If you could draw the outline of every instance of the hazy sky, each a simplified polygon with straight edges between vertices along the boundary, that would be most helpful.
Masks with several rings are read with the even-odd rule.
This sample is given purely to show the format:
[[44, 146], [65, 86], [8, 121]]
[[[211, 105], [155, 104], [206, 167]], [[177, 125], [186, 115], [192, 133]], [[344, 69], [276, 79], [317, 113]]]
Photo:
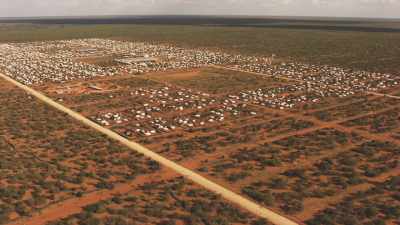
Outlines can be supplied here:
[[0, 17], [42, 16], [68, 16], [91, 15], [114, 15], [123, 14], [127, 15], [146, 14], [212, 14], [259, 15], [306, 16], [325, 16], [348, 17], [390, 17], [400, 18], [400, 0], [0, 0]]

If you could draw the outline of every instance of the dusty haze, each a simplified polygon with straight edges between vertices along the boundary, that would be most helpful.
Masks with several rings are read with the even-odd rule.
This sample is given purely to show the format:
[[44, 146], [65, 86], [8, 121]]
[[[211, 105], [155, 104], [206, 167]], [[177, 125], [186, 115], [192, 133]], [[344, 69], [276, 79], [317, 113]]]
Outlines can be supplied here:
[[146, 14], [182, 14], [215, 15], [219, 14], [228, 15], [232, 14], [237, 15], [302, 16], [354, 17], [400, 18], [400, 0], [218, 0], [220, 1], [211, 0], [105, 0], [1, 0], [0, 17], [20, 17], [43, 16], [71, 16], [94, 15], [119, 15], [123, 14], [127, 15]]

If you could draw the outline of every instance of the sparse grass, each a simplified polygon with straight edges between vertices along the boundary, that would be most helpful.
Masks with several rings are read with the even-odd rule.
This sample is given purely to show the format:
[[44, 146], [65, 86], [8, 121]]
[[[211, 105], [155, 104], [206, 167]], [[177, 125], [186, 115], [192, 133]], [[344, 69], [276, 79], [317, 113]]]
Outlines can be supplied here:
[[250, 90], [254, 90], [258, 88], [269, 88], [278, 87], [290, 84], [290, 82], [285, 81], [275, 78], [262, 77], [247, 73], [221, 69], [209, 68], [205, 68], [198, 72], [188, 73], [159, 75], [155, 76], [148, 76], [152, 79], [160, 81], [166, 81], [172, 84], [187, 88], [194, 89], [208, 93], [215, 94], [237, 93], [241, 91]]

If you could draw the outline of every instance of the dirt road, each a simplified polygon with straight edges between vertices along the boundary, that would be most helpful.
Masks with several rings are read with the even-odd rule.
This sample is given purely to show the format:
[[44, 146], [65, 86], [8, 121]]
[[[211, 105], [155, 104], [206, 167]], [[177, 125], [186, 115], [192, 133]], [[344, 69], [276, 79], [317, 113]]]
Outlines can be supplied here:
[[64, 106], [56, 102], [37, 91], [12, 79], [6, 75], [0, 74], [0, 77], [12, 83], [43, 102], [56, 109], [65, 113], [84, 124], [102, 133], [113, 139], [118, 141], [133, 150], [138, 152], [171, 169], [209, 190], [236, 204], [254, 214], [266, 219], [275, 224], [280, 225], [292, 225], [299, 224], [291, 220], [263, 207], [217, 184], [194, 172], [172, 161], [167, 159], [156, 153], [144, 147], [139, 144], [129, 140], [110, 130], [105, 128]]
[[366, 93], [373, 95], [383, 97], [391, 98], [395, 99], [399, 99], [400, 101], [400, 96], [391, 95], [389, 94], [385, 94], [374, 92], [369, 92], [369, 91]]

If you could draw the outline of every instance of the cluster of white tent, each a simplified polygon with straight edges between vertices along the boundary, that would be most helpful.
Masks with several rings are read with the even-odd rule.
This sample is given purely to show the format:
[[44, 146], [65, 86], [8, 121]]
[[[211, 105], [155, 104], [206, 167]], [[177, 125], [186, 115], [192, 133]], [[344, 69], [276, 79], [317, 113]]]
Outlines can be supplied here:
[[309, 85], [318, 93], [323, 93], [323, 95], [331, 95], [346, 96], [352, 95], [355, 93], [365, 91], [376, 91], [387, 88], [396, 86], [400, 84], [400, 77], [389, 74], [372, 72], [360, 71], [340, 68], [332, 66], [322, 66], [299, 63], [283, 63], [271, 65], [256, 63], [250, 64], [241, 64], [233, 65], [234, 68], [252, 72], [260, 73], [278, 77], [283, 77], [304, 82]]
[[354, 94], [355, 92], [351, 90], [346, 90], [328, 86], [324, 86], [317, 84], [309, 82], [296, 82], [298, 83], [283, 85], [278, 87], [264, 88], [260, 88], [253, 90], [244, 90], [239, 93], [235, 95], [231, 94], [229, 98], [264, 106], [281, 109], [293, 108], [297, 105], [302, 103], [311, 102], [318, 103], [322, 98], [329, 97], [344, 97], [349, 96]]
[[[268, 58], [245, 57], [240, 55], [234, 55], [221, 52], [198, 49], [189, 49], [168, 45], [157, 45], [137, 42], [133, 42], [99, 39], [78, 39], [74, 40], [22, 43], [16, 43], [0, 45], [0, 66], [7, 74], [20, 81], [28, 85], [41, 83], [50, 81], [57, 82], [63, 82], [75, 79], [89, 79], [96, 76], [111, 76], [117, 74], [136, 74], [172, 70], [181, 70], [197, 68], [212, 65], [222, 65], [241, 64], [251, 62], [268, 62]], [[125, 57], [130, 59], [141, 58], [158, 59], [157, 62], [142, 60], [133, 61], [129, 64], [117, 64], [113, 66], [104, 67], [93, 64], [83, 63], [82, 59], [90, 57], [103, 57], [101, 56]]]
[[113, 68], [103, 68], [78, 62], [69, 57], [63, 57], [59, 55], [52, 55], [43, 53], [37, 50], [34, 45], [20, 44], [14, 44], [12, 45], [0, 45], [0, 67], [3, 72], [21, 82], [28, 85], [38, 84], [49, 81], [56, 82], [64, 82], [77, 79], [88, 79], [97, 76], [110, 76], [116, 74], [117, 71]]
[[[282, 77], [295, 80], [294, 84], [288, 84], [284, 86], [252, 90], [244, 90], [228, 99], [239, 100], [281, 109], [293, 107], [297, 104], [309, 101], [317, 102], [322, 98], [329, 96], [343, 97], [350, 96], [363, 91], [374, 91], [399, 85], [400, 78], [389, 74], [377, 73], [362, 71], [357, 71], [330, 66], [322, 66], [299, 63], [276, 63], [269, 57], [261, 57], [236, 55], [201, 49], [189, 49], [168, 45], [99, 39], [79, 39], [75, 40], [4, 44], [0, 45], [0, 68], [3, 72], [19, 81], [29, 85], [51, 81], [56, 82], [64, 82], [75, 79], [88, 79], [98, 76], [111, 76], [117, 74], [134, 74], [158, 71], [191, 69], [211, 65], [220, 65], [245, 71], [261, 73], [275, 77]], [[77, 59], [109, 55], [133, 58], [137, 57], [144, 58], [158, 58], [157, 62], [141, 62], [128, 64], [118, 64], [111, 66], [102, 66], [85, 63]], [[200, 109], [214, 102], [206, 102], [207, 96], [199, 96], [199, 98], [193, 98], [194, 96], [183, 96], [178, 93], [170, 109], [182, 111], [186, 108], [195, 105]], [[146, 111], [138, 113], [138, 117], [146, 117]], [[150, 93], [149, 98], [157, 97], [160, 93]], [[191, 101], [185, 101], [190, 97]], [[162, 103], [158, 107], [162, 107]]]
[[237, 117], [241, 115], [256, 115], [256, 111], [251, 111], [247, 105], [233, 99], [221, 97], [215, 98], [208, 94], [187, 89], [166, 86], [157, 88], [139, 88], [129, 94], [130, 96], [135, 98], [136, 100], [129, 109], [123, 109], [121, 112], [105, 113], [90, 117], [99, 124], [106, 126], [113, 126], [122, 124], [125, 130], [124, 134], [128, 136], [136, 135], [151, 136], [157, 134], [171, 132], [178, 128], [187, 129], [198, 128], [224, 121], [229, 117]]

